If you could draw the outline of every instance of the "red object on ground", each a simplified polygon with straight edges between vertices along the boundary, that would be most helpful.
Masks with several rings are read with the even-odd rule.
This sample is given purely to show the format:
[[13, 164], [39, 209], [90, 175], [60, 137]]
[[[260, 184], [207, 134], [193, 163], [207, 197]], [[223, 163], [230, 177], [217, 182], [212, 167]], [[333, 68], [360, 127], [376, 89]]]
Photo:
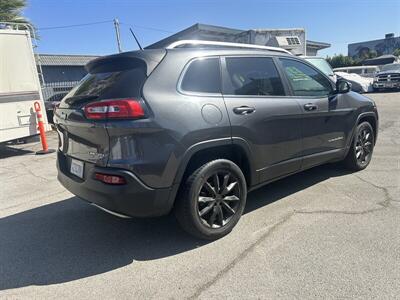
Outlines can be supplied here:
[[35, 101], [34, 104], [34, 108], [36, 113], [38, 125], [38, 128], [40, 133], [40, 137], [42, 145], [42, 150], [36, 152], [36, 154], [45, 154], [54, 152], [54, 150], [50, 149], [48, 149], [48, 146], [46, 138], [44, 125], [43, 120], [43, 116], [41, 110], [40, 103], [37, 101]]

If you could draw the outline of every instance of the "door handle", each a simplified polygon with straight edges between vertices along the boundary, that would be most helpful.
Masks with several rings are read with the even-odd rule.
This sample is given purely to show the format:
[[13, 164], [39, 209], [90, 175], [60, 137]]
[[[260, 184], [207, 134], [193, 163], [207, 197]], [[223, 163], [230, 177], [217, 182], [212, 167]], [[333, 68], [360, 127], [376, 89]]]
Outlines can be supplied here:
[[241, 107], [237, 107], [233, 108], [233, 111], [235, 114], [244, 115], [252, 113], [255, 111], [255, 108], [247, 106], [239, 106]]
[[304, 109], [307, 111], [312, 111], [317, 110], [318, 106], [314, 104], [310, 103], [304, 105]]

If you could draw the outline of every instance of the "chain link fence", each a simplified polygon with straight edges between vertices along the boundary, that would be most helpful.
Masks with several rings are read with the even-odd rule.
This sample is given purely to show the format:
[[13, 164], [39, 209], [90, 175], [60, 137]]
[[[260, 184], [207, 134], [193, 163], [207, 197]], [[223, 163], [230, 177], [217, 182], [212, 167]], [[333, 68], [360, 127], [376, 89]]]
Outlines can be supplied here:
[[60, 101], [73, 87], [79, 83], [79, 81], [60, 81], [58, 82], [47, 82], [43, 84], [42, 85], [42, 89], [43, 99], [46, 101]]

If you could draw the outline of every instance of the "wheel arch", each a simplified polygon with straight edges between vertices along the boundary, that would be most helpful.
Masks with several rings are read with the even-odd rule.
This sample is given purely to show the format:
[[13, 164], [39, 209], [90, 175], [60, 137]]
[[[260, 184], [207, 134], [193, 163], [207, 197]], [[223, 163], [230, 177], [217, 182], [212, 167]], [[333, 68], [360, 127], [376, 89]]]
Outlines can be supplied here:
[[188, 175], [198, 167], [208, 161], [215, 159], [223, 158], [231, 160], [240, 167], [245, 177], [248, 188], [249, 187], [257, 183], [256, 173], [253, 167], [250, 149], [248, 143], [244, 140], [240, 138], [223, 138], [223, 139], [204, 141], [191, 146], [184, 154], [174, 180], [173, 187], [170, 194], [171, 198], [175, 199], [181, 183], [188, 177]]
[[357, 122], [356, 126], [357, 126], [363, 122], [367, 122], [370, 123], [374, 131], [374, 143], [376, 143], [377, 134], [378, 130], [378, 126], [377, 122], [378, 122], [375, 114], [373, 113], [369, 113], [367, 114], [362, 115], [358, 118]]
[[366, 121], [370, 123], [373, 122], [372, 126], [374, 130], [374, 142], [376, 143], [377, 136], [378, 132], [378, 118], [376, 113], [372, 111], [368, 112], [361, 113], [358, 117], [351, 132], [351, 137], [348, 142], [346, 146], [346, 150], [344, 154], [344, 157], [346, 157], [351, 147], [351, 144], [353, 140], [356, 130], [357, 126], [362, 122]]

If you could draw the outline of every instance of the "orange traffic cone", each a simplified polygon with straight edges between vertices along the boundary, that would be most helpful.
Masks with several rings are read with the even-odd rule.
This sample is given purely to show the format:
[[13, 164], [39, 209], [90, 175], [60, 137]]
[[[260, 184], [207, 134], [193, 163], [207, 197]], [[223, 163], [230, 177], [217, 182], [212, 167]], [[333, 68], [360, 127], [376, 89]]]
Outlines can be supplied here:
[[36, 112], [37, 119], [39, 132], [40, 132], [40, 136], [42, 147], [43, 149], [36, 152], [36, 154], [46, 154], [55, 152], [55, 150], [53, 149], [49, 149], [48, 146], [46, 138], [44, 125], [43, 120], [43, 116], [41, 112], [40, 102], [36, 101], [34, 103], [34, 108]]

